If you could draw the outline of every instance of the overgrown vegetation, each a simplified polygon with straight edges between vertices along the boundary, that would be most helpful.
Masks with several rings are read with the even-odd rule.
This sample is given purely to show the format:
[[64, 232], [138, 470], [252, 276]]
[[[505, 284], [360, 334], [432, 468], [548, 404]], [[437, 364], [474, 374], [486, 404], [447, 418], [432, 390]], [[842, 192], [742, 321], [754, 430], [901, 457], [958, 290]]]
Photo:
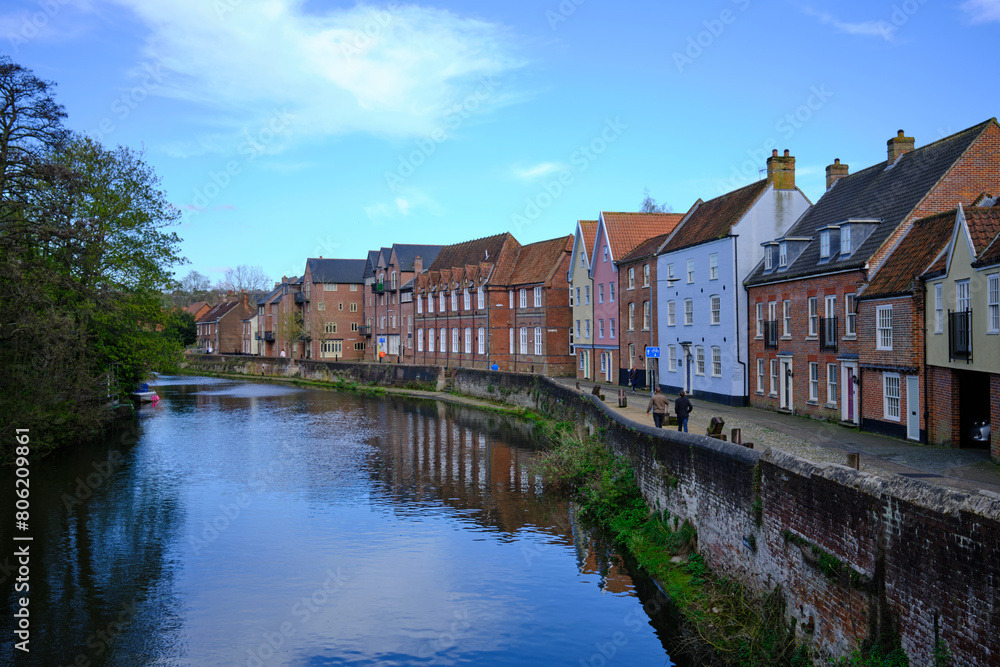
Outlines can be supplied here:
[[53, 84], [39, 79], [6, 57], [0, 57], [0, 222], [0, 396], [0, 462], [9, 461], [14, 428], [30, 429], [35, 453], [90, 437], [111, 419], [108, 403], [128, 392], [152, 370], [173, 370], [189, 323], [171, 320], [162, 306], [161, 293], [172, 285], [171, 267], [182, 261], [177, 254], [180, 239], [167, 229], [180, 215], [159, 188], [159, 179], [138, 153], [126, 147], [107, 148], [87, 136], [73, 134], [62, 126], [66, 111], [52, 98]]
[[582, 439], [562, 437], [541, 458], [538, 466], [548, 488], [571, 496], [580, 503], [583, 518], [601, 526], [630, 551], [638, 561], [662, 586], [688, 623], [697, 641], [712, 648], [722, 664], [742, 666], [803, 666], [811, 664], [807, 649], [795, 646], [794, 626], [786, 625], [783, 597], [779, 588], [761, 599], [733, 580], [715, 575], [697, 552], [697, 534], [692, 524], [648, 511], [628, 461], [611, 453], [598, 435]]

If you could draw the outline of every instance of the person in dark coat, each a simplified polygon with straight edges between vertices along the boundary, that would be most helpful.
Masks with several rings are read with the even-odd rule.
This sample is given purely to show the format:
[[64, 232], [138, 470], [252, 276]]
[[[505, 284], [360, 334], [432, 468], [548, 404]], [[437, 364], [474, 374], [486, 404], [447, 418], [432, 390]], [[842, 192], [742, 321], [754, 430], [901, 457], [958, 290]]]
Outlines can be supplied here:
[[629, 371], [629, 384], [632, 390], [632, 393], [635, 393], [636, 382], [637, 372], [634, 364]]
[[679, 392], [679, 397], [675, 402], [675, 411], [678, 421], [678, 431], [688, 432], [688, 417], [693, 408], [690, 400], [686, 395], [685, 391], [682, 388]]
[[652, 410], [655, 428], [662, 428], [663, 419], [668, 414], [669, 408], [669, 400], [662, 394], [659, 386], [654, 388], [654, 393], [647, 407], [647, 415]]

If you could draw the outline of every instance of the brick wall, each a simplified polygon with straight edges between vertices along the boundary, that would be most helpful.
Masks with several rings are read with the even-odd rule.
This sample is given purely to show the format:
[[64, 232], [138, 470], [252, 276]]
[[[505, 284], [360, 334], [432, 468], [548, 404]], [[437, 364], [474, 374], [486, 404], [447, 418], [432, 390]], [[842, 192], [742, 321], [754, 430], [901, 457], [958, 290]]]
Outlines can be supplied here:
[[[785, 354], [792, 354], [792, 412], [822, 419], [841, 420], [841, 410], [839, 399], [835, 407], [828, 406], [826, 400], [826, 364], [839, 364], [838, 357], [847, 354], [858, 354], [858, 340], [845, 337], [845, 294], [855, 294], [858, 282], [865, 276], [861, 270], [820, 276], [769, 285], [749, 287], [749, 323], [750, 404], [755, 407], [776, 410], [780, 407], [779, 397], [769, 395], [770, 360]], [[837, 350], [821, 350], [818, 336], [809, 336], [808, 299], [816, 296], [818, 317], [824, 317], [824, 296], [836, 295], [837, 337]], [[765, 349], [764, 339], [756, 337], [756, 303], [763, 303], [764, 320], [768, 320], [768, 304], [775, 300], [776, 319], [779, 329], [778, 349]], [[817, 402], [809, 402], [809, 362], [819, 363], [819, 393]], [[791, 300], [791, 337], [783, 338], [782, 304], [784, 300]], [[756, 392], [756, 371], [758, 358], [765, 359], [765, 377], [763, 394]]]
[[[657, 262], [655, 257], [648, 257], [629, 262], [619, 263], [619, 275], [622, 283], [618, 286], [619, 312], [618, 320], [619, 328], [619, 356], [618, 365], [622, 376], [627, 380], [627, 373], [630, 368], [629, 351], [629, 344], [634, 346], [634, 363], [639, 373], [639, 386], [646, 386], [645, 365], [645, 348], [658, 340], [657, 329], [657, 307], [652, 288], [656, 283], [656, 272]], [[647, 300], [650, 304], [650, 318], [649, 329], [643, 330], [643, 305]], [[628, 303], [634, 304], [634, 329], [628, 330]], [[628, 269], [633, 267], [635, 274], [635, 289], [628, 289]], [[648, 264], [650, 273], [649, 286], [643, 286], [643, 268]]]
[[1000, 374], [992, 374], [990, 379], [991, 381], [990, 391], [991, 401], [991, 457], [994, 462], [1000, 463]]
[[[459, 370], [455, 376], [455, 388], [462, 393], [500, 400], [571, 421], [592, 432], [602, 427], [611, 446], [630, 459], [649, 507], [692, 522], [698, 533], [698, 550], [712, 567], [760, 592], [780, 585], [799, 638], [824, 656], [843, 656], [868, 634], [868, 621], [880, 617], [899, 630], [911, 665], [931, 664], [936, 627], [960, 666], [997, 665], [1000, 616], [996, 606], [996, 582], [1000, 580], [1000, 500], [980, 493], [962, 493], [895, 476], [882, 478], [834, 464], [813, 464], [773, 450], [751, 450], [696, 435], [638, 425], [620, 418], [595, 397], [574, 391], [538, 376]], [[843, 564], [839, 576], [827, 577], [812, 546]], [[762, 509], [758, 526], [753, 506], [759, 497]]]
[[951, 446], [953, 438], [957, 440], [960, 436], [959, 405], [959, 388], [955, 372], [948, 368], [933, 366], [927, 366], [928, 384], [933, 394], [933, 400], [929, 402], [929, 417], [928, 440], [929, 444], [943, 446]]

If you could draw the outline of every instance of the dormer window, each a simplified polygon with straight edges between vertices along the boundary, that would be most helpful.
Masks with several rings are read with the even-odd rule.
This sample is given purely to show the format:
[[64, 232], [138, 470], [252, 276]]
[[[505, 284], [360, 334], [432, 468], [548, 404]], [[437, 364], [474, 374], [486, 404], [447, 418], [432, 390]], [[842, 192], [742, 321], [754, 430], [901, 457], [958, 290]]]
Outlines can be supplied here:
[[772, 249], [769, 245], [768, 247], [765, 247], [764, 256], [764, 266], [765, 270], [770, 270], [773, 268]]
[[841, 245], [840, 254], [845, 257], [850, 255], [852, 251], [851, 236], [851, 226], [843, 226], [841, 229]]
[[823, 231], [820, 235], [820, 258], [829, 258], [830, 254], [830, 231]]
[[779, 245], [779, 258], [778, 263], [779, 267], [783, 267], [787, 266], [787, 243], [782, 241]]

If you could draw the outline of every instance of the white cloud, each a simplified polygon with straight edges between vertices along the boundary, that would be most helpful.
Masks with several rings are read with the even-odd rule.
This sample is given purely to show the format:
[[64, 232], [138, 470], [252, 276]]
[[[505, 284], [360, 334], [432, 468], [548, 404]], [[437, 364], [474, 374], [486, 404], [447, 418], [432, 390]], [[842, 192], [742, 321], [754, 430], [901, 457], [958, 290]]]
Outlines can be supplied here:
[[155, 92], [188, 103], [211, 117], [204, 136], [187, 139], [171, 147], [178, 156], [220, 151], [220, 145], [235, 147], [244, 132], [255, 133], [276, 111], [285, 110], [293, 119], [271, 152], [287, 142], [357, 132], [396, 137], [426, 136], [441, 124], [443, 115], [481, 85], [481, 78], [498, 75], [522, 65], [504, 28], [485, 21], [461, 17], [447, 10], [409, 5], [360, 5], [307, 14], [300, 0], [176, 0], [167, 4], [144, 0], [112, 0], [131, 9], [150, 31], [142, 55], [168, 72]]
[[521, 180], [530, 181], [547, 176], [562, 170], [568, 169], [568, 166], [559, 162], [543, 162], [538, 164], [527, 167], [516, 166], [512, 167], [512, 172], [517, 179]]
[[873, 20], [858, 22], [851, 22], [843, 21], [826, 12], [818, 11], [807, 6], [801, 8], [805, 14], [818, 18], [821, 22], [847, 34], [872, 37], [878, 37], [888, 41], [894, 40], [897, 27], [885, 20]]
[[380, 225], [401, 216], [408, 216], [418, 210], [424, 210], [434, 215], [440, 215], [444, 209], [439, 203], [427, 194], [417, 189], [407, 188], [405, 192], [388, 202], [381, 201], [364, 207], [365, 216], [372, 222]]
[[1000, 22], [1000, 0], [968, 0], [962, 4], [960, 8], [965, 14], [968, 19], [973, 23]]

